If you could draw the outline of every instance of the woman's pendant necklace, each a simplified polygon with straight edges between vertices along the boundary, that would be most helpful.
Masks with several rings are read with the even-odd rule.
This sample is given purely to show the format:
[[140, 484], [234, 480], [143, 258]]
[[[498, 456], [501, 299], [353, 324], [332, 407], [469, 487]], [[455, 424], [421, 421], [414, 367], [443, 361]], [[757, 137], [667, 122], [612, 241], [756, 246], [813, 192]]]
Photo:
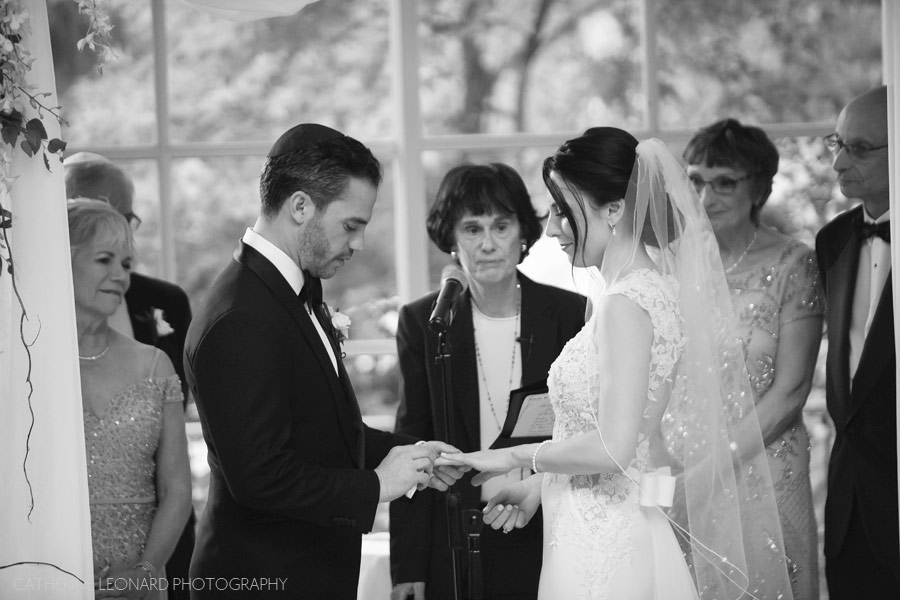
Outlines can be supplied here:
[[753, 234], [749, 242], [742, 253], [734, 263], [729, 267], [724, 270], [727, 275], [737, 268], [742, 262], [754, 244], [757, 238], [759, 227], [757, 226], [754, 230]]
[[[473, 332], [474, 335], [476, 355], [479, 372], [481, 376], [481, 382], [484, 388], [490, 410], [497, 426], [498, 430], [502, 430], [502, 424], [490, 392], [483, 364], [477, 339], [477, 332]], [[512, 390], [513, 377], [515, 373], [516, 357], [515, 345], [520, 337], [521, 317], [521, 293], [520, 286], [517, 282], [516, 289], [516, 319], [515, 332], [513, 341], [511, 366], [508, 387], [508, 391]], [[473, 301], [473, 310], [475, 310], [475, 306]]]

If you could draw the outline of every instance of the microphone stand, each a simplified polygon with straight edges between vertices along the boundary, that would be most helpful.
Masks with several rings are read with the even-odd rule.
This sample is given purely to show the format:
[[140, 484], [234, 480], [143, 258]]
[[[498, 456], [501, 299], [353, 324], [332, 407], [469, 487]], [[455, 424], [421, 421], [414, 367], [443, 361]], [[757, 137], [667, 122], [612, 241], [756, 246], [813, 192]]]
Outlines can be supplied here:
[[482, 564], [481, 557], [480, 536], [483, 524], [483, 514], [478, 509], [468, 509], [464, 511], [464, 523], [467, 539], [468, 591], [468, 600], [483, 600]]
[[[461, 526], [460, 503], [460, 494], [456, 483], [446, 492], [446, 514], [453, 579], [453, 600], [460, 600], [461, 576], [458, 555], [462, 547], [460, 532]], [[443, 439], [449, 444], [453, 438], [454, 428], [452, 420], [452, 413], [449, 407], [452, 398], [451, 377], [451, 352], [445, 327], [438, 332], [438, 344], [435, 359], [435, 363], [440, 366], [441, 389], [444, 424]]]

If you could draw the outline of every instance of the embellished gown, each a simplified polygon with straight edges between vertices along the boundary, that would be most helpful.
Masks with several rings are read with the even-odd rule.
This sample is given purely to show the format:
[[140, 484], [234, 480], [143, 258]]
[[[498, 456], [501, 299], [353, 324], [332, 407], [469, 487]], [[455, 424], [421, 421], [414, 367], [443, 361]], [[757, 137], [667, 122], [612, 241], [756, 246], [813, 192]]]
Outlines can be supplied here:
[[[131, 567], [140, 561], [156, 510], [156, 467], [155, 456], [161, 432], [163, 403], [182, 403], [181, 386], [177, 375], [161, 378], [153, 377], [156, 362], [162, 353], [158, 349], [149, 375], [113, 396], [102, 418], [85, 409], [83, 413], [89, 488], [93, 558], [95, 575], [108, 565], [112, 567]], [[151, 592], [148, 598], [166, 598], [165, 591]], [[160, 570], [164, 565], [155, 565]]]
[[[766, 259], [736, 270], [726, 275], [738, 324], [735, 334], [740, 341], [755, 401], [759, 401], [770, 389], [776, 377], [775, 366], [781, 328], [792, 321], [824, 315], [824, 300], [815, 252], [800, 242], [786, 238], [784, 242], [774, 247]], [[809, 472], [810, 444], [801, 414], [783, 434], [766, 448], [766, 452], [781, 526], [790, 582], [794, 600], [818, 599], [819, 595], [818, 577], [817, 530], [814, 512]], [[679, 455], [679, 425], [683, 415], [666, 413], [663, 422], [663, 431], [672, 455]], [[759, 480], [751, 475], [742, 478], [742, 504], [752, 517], [755, 496], [759, 494]], [[769, 538], [759, 538], [755, 543], [766, 567], [778, 568], [778, 550], [768, 554], [766, 547], [773, 543]], [[765, 578], [765, 574], [756, 574], [755, 578]]]
[[[674, 370], [683, 348], [682, 328], [674, 282], [653, 271], [643, 269], [627, 274], [613, 284], [604, 294], [620, 294], [632, 300], [649, 314], [653, 328], [649, 382], [643, 419], [636, 445], [636, 455], [625, 473], [603, 473], [588, 475], [545, 474], [543, 478], [542, 503], [544, 514], [544, 548], [539, 597], [544, 600], [565, 599], [670, 599], [696, 599], [697, 594], [685, 561], [670, 524], [658, 507], [642, 507], [639, 503], [641, 476], [651, 469], [652, 444], [662, 444], [659, 428]], [[600, 379], [612, 375], [600, 365], [594, 336], [596, 316], [592, 316], [581, 331], [569, 341], [551, 367], [548, 384], [555, 417], [553, 439], [558, 441], [596, 430], [595, 415], [606, 398], [600, 397]]]
[[[776, 377], [775, 364], [781, 327], [793, 321], [824, 315], [824, 299], [815, 252], [804, 244], [791, 240], [776, 248], [770, 259], [728, 274], [727, 278], [740, 328], [739, 332], [753, 392], [757, 402], [768, 392]], [[814, 513], [809, 470], [810, 444], [801, 414], [766, 450], [781, 524], [794, 600], [818, 599], [817, 527]]]

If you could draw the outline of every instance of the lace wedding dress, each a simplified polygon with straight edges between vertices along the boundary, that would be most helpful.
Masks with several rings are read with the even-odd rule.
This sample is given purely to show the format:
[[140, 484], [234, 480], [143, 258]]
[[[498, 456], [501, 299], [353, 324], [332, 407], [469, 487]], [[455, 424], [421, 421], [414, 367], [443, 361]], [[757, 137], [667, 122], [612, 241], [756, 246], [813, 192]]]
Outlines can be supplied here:
[[[675, 281], [656, 272], [642, 268], [622, 276], [604, 294], [621, 294], [636, 303], [650, 316], [653, 329], [649, 384], [635, 457], [623, 473], [602, 473], [586, 475], [545, 474], [543, 479], [544, 549], [539, 598], [544, 599], [696, 599], [697, 595], [691, 575], [669, 522], [658, 508], [640, 506], [640, 482], [643, 475], [655, 467], [650, 458], [661, 443], [659, 427], [684, 342]], [[556, 419], [552, 438], [557, 441], [597, 430], [595, 415], [607, 398], [600, 397], [600, 378], [618, 376], [599, 365], [595, 336], [595, 317], [590, 318], [583, 329], [567, 344], [550, 369], [548, 384]]]

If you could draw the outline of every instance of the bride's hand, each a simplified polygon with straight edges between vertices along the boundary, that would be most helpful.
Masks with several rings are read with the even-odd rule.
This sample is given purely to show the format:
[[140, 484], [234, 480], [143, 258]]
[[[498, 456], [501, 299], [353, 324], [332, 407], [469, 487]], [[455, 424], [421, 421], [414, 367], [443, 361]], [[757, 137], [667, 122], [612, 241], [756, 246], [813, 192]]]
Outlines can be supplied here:
[[502, 529], [506, 534], [514, 528], [522, 528], [531, 520], [540, 505], [542, 475], [535, 475], [525, 480], [511, 484], [503, 488], [491, 498], [484, 510], [484, 522], [496, 530]]
[[435, 462], [435, 466], [460, 465], [468, 466], [482, 472], [473, 479], [473, 485], [479, 485], [492, 477], [504, 474], [521, 466], [516, 463], [513, 454], [513, 447], [494, 450], [485, 450], [467, 453], [443, 453]]

